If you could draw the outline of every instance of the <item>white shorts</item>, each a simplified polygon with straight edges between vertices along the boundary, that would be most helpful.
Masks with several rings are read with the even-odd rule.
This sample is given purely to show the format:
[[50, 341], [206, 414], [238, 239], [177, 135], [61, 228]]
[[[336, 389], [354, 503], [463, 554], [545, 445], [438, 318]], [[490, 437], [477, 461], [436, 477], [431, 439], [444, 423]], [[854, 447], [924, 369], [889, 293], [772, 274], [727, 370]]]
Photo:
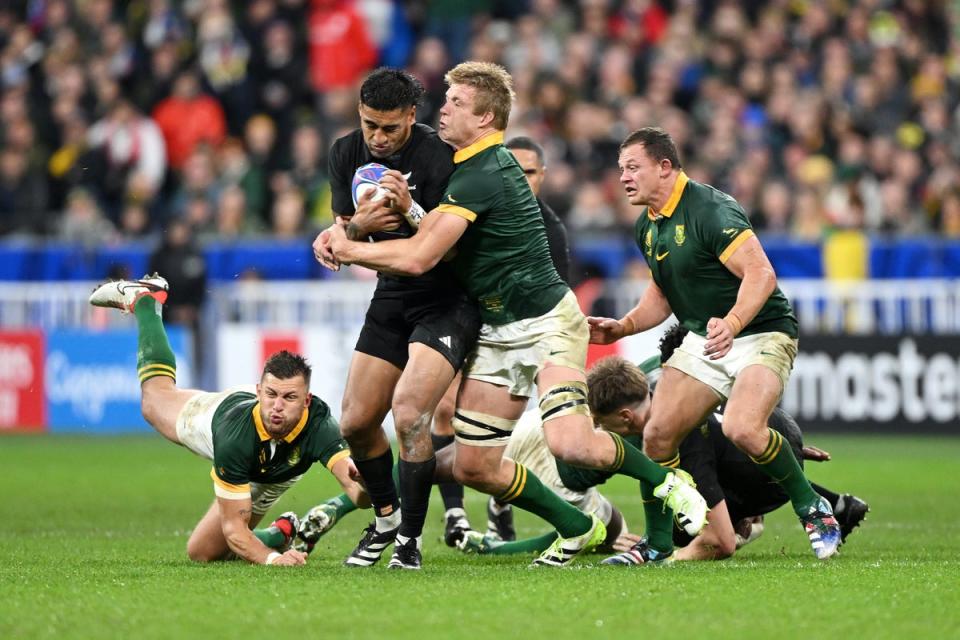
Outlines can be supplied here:
[[569, 291], [555, 307], [544, 315], [501, 325], [482, 325], [475, 350], [467, 359], [464, 369], [464, 376], [507, 387], [512, 395], [524, 397], [535, 396], [537, 376], [545, 364], [550, 363], [584, 372], [589, 338], [589, 327], [573, 293]]
[[[242, 392], [256, 393], [256, 385], [242, 385], [219, 392], [199, 392], [186, 401], [177, 418], [176, 425], [177, 436], [181, 444], [197, 455], [212, 461], [214, 457], [212, 430], [212, 423], [215, 412], [222, 402], [233, 393]], [[302, 476], [298, 476], [280, 483], [250, 483], [252, 510], [254, 514], [261, 515], [265, 514], [288, 488], [293, 486]]]
[[798, 349], [798, 340], [780, 332], [770, 332], [760, 333], [734, 339], [731, 350], [720, 360], [711, 360], [703, 353], [706, 338], [690, 331], [665, 365], [679, 370], [711, 387], [720, 397], [725, 399], [729, 397], [738, 374], [748, 366], [759, 365], [767, 367], [777, 375], [781, 383], [781, 393], [786, 387]]
[[504, 455], [525, 467], [539, 478], [543, 484], [552, 490], [569, 503], [588, 514], [595, 513], [605, 524], [609, 524], [612, 513], [612, 506], [596, 487], [591, 487], [586, 492], [573, 491], [562, 484], [557, 468], [556, 459], [550, 451], [544, 436], [538, 410], [525, 412], [518, 422], [507, 445]]

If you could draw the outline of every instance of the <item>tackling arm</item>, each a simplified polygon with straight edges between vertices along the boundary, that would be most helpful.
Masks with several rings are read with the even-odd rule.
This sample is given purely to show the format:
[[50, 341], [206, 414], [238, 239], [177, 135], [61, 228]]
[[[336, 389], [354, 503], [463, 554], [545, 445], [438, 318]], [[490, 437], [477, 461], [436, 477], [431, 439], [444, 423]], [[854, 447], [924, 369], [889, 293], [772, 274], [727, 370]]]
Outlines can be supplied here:
[[341, 228], [331, 228], [330, 245], [335, 256], [341, 263], [361, 265], [378, 271], [411, 276], [418, 276], [432, 269], [455, 244], [467, 229], [468, 221], [456, 215], [443, 215], [435, 210], [423, 218], [418, 232], [410, 238], [374, 243], [366, 243], [350, 241]]

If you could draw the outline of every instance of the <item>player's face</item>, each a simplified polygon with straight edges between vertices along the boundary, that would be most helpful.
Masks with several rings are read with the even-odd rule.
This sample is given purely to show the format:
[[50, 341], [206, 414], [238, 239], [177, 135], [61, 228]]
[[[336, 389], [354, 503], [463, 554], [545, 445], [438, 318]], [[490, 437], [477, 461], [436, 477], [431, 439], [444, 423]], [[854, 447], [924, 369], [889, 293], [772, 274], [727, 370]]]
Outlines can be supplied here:
[[533, 151], [524, 149], [511, 149], [512, 152], [523, 170], [527, 180], [535, 196], [539, 196], [540, 189], [545, 175], [545, 168], [540, 162], [537, 153]]
[[596, 427], [624, 436], [642, 434], [645, 425], [649, 418], [651, 405], [651, 400], [648, 398], [641, 403], [625, 407], [607, 414], [596, 415], [593, 420]]
[[288, 434], [298, 424], [304, 410], [310, 404], [310, 395], [304, 378], [298, 375], [288, 379], [280, 379], [267, 372], [257, 386], [257, 394], [260, 405], [261, 418], [265, 429], [273, 438], [280, 438]]
[[400, 108], [387, 111], [380, 111], [360, 104], [359, 111], [362, 131], [365, 143], [372, 155], [377, 158], [386, 158], [398, 152], [409, 139], [415, 119], [416, 107]]
[[443, 140], [457, 149], [463, 148], [474, 142], [479, 136], [483, 127], [489, 120], [492, 114], [487, 113], [478, 115], [474, 114], [475, 107], [476, 89], [468, 85], [452, 84], [447, 91], [444, 104], [439, 111], [440, 116], [438, 128], [439, 135]]
[[669, 161], [656, 162], [646, 153], [645, 146], [641, 144], [634, 144], [623, 150], [619, 157], [618, 165], [621, 173], [620, 181], [623, 186], [629, 202], [633, 205], [652, 205], [662, 183], [670, 174], [670, 165]]

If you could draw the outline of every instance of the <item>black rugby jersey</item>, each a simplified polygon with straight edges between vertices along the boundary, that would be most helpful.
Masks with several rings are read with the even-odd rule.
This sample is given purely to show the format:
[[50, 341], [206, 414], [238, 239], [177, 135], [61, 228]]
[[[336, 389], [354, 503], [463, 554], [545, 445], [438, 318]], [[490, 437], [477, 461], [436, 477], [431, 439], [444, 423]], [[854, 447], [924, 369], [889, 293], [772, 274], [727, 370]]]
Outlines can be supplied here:
[[[332, 198], [332, 209], [335, 215], [352, 215], [355, 210], [352, 200], [351, 186], [354, 173], [357, 168], [373, 161], [406, 174], [411, 196], [427, 213], [439, 204], [454, 168], [452, 148], [440, 139], [434, 129], [416, 122], [412, 128], [411, 137], [398, 153], [386, 158], [373, 157], [364, 141], [362, 131], [358, 129], [336, 140], [331, 149], [329, 164]], [[380, 273], [378, 287], [432, 289], [438, 286], [458, 288], [448, 264], [441, 262], [435, 268], [419, 277], [405, 277]], [[373, 241], [406, 238], [414, 233], [405, 220], [397, 230], [379, 232], [372, 235]]]

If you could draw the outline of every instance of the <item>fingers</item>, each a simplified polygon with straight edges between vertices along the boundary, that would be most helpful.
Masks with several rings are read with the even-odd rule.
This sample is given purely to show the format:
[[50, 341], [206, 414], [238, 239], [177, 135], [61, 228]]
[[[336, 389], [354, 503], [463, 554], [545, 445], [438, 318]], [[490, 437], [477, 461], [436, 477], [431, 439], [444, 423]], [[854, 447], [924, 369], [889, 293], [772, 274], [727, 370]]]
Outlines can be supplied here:
[[725, 356], [732, 347], [734, 337], [732, 329], [726, 321], [720, 318], [713, 317], [707, 322], [707, 340], [704, 346], [703, 354], [711, 360], [717, 360]]

